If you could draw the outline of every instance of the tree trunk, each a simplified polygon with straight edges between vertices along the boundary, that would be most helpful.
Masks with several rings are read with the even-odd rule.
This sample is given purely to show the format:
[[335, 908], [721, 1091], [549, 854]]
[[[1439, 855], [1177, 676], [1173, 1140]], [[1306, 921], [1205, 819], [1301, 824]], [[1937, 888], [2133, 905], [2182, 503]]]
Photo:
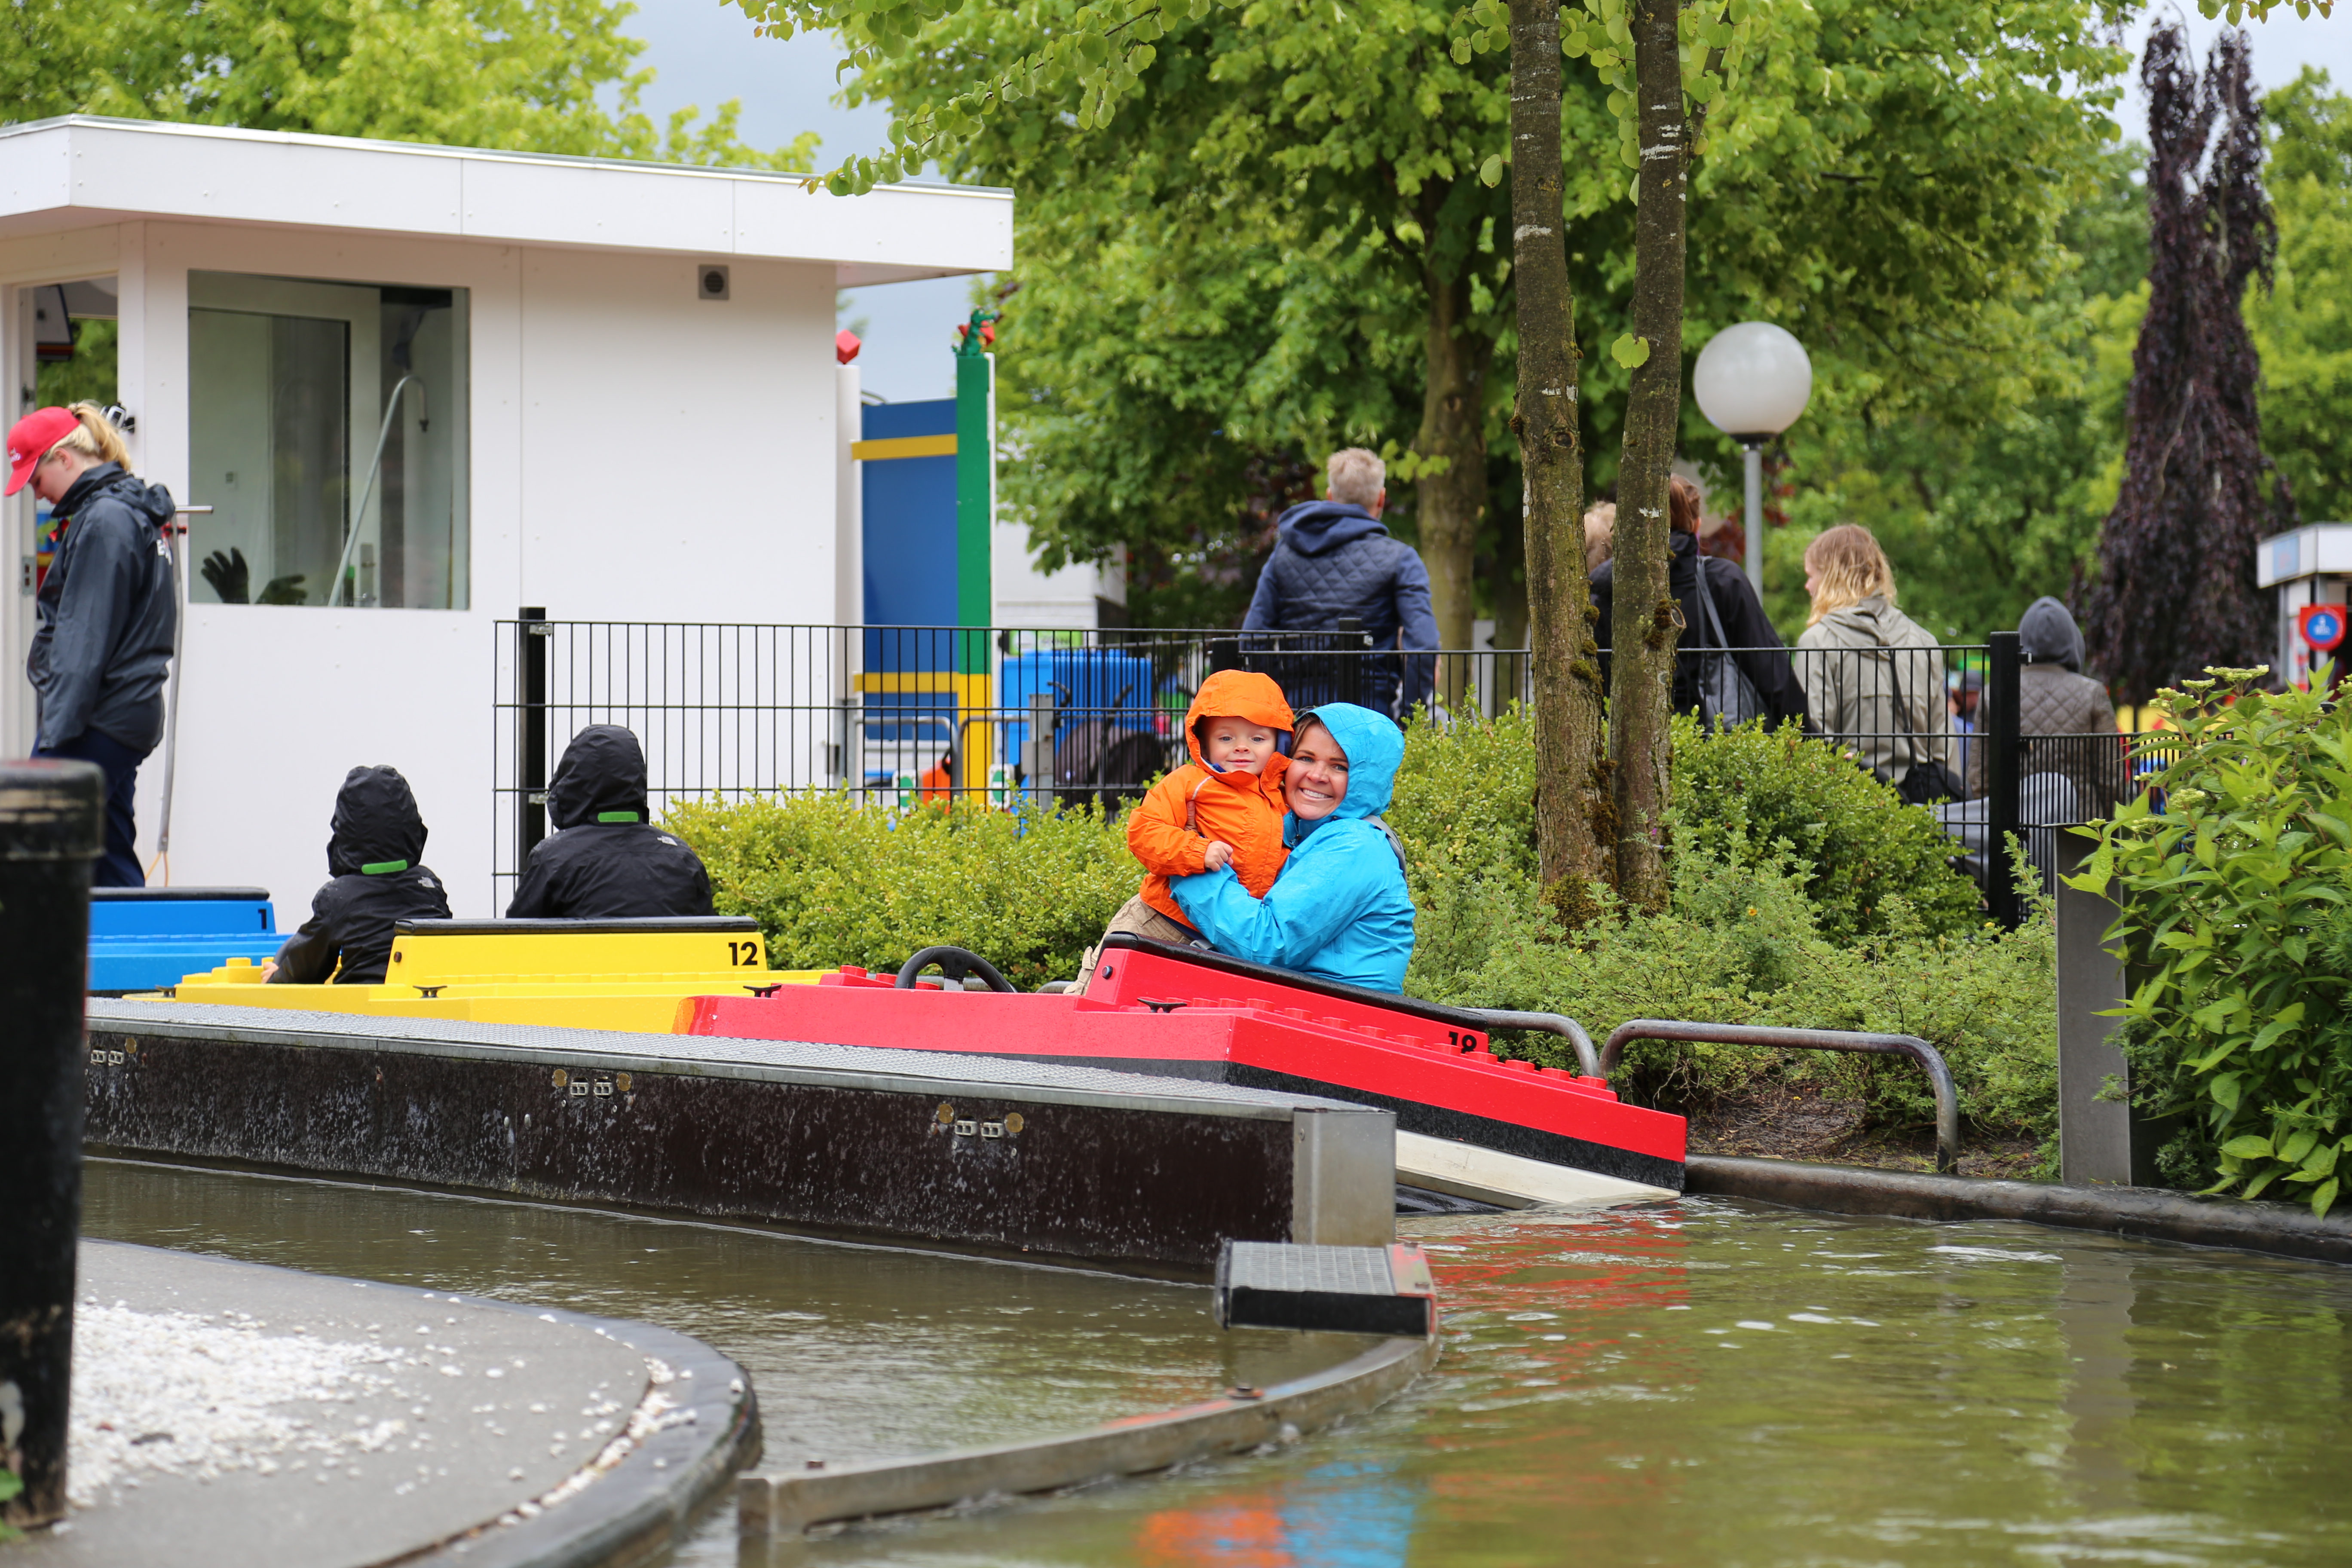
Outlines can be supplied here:
[[[1413, 449], [1422, 458], [1442, 458], [1441, 471], [1426, 472], [1416, 483], [1422, 556], [1430, 573], [1433, 605], [1441, 648], [1462, 650], [1473, 646], [1475, 542], [1486, 489], [1482, 392], [1494, 349], [1491, 340], [1465, 325], [1472, 309], [1470, 279], [1465, 270], [1449, 279], [1425, 261], [1426, 362], [1424, 413]], [[1451, 708], [1459, 707], [1468, 672], [1451, 658], [1440, 671], [1437, 695]]]
[[1538, 773], [1537, 818], [1539, 869], [1546, 899], [1571, 930], [1596, 913], [1589, 885], [1613, 882], [1612, 804], [1606, 784], [1594, 618], [1583, 565], [1581, 525], [1583, 473], [1579, 425], [1577, 351], [1564, 237], [1559, 0], [1510, 0], [1511, 122], [1515, 291], [1519, 343], [1514, 428], [1520, 440], [1527, 487], [1526, 534]]
[[1636, 220], [1633, 331], [1648, 347], [1648, 358], [1631, 371], [1614, 533], [1610, 716], [1618, 887], [1629, 903], [1651, 911], [1664, 909], [1668, 893], [1662, 840], [1664, 814], [1670, 799], [1671, 693], [1680, 614], [1669, 589], [1669, 481], [1678, 435], [1687, 155], [1677, 33], [1679, 0], [1635, 0], [1632, 20], [1641, 158]]

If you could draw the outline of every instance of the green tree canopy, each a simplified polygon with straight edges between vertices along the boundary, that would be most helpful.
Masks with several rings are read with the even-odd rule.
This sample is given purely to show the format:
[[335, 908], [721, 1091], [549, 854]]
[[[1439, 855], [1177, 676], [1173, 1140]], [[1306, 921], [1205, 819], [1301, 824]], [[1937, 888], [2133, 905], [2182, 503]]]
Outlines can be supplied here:
[[2345, 437], [2352, 426], [2352, 98], [2332, 91], [2327, 73], [2305, 67], [2295, 81], [2270, 93], [2263, 101], [2273, 153], [2266, 177], [2281, 235], [2273, 289], [2248, 296], [2247, 313], [2263, 363], [2263, 411], [2266, 447], [2293, 486], [2302, 515], [2308, 521], [2352, 521], [2352, 450]]
[[[818, 145], [814, 132], [772, 152], [748, 146], [736, 132], [739, 104], [726, 103], [706, 122], [689, 107], [658, 128], [637, 106], [653, 72], [633, 65], [645, 45], [619, 31], [635, 6], [614, 0], [204, 0], [203, 4], [74, 5], [66, 0], [22, 0], [0, 14], [0, 114], [14, 122], [77, 112], [443, 144], [808, 171]], [[605, 88], [616, 89], [612, 110], [597, 102]]]
[[[1519, 489], [1507, 418], [1517, 343], [1510, 324], [1510, 237], [1499, 196], [1471, 177], [1507, 107], [1499, 58], [1456, 63], [1444, 52], [1446, 6], [1395, 0], [1364, 13], [1286, 1], [1171, 21], [1135, 95], [1086, 134], [1016, 105], [982, 120], [950, 152], [950, 172], [1018, 189], [1019, 255], [1003, 326], [1006, 426], [1021, 445], [1006, 493], [1051, 556], [1085, 556], [1126, 544], [1175, 586], [1174, 618], [1237, 615], [1275, 491], [1266, 478], [1352, 441], [1406, 457], [1423, 423], [1432, 272], [1467, 279], [1464, 329], [1491, 337], [1496, 365], [1480, 392], [1489, 450], [1486, 605], [1507, 598], [1517, 554], [1505, 536]], [[2052, 91], [2055, 75], [2105, 82], [2125, 61], [2097, 36], [2089, 0], [1993, 5], [1933, 0], [1894, 16], [1859, 0], [1772, 10], [1745, 91], [1714, 108], [1692, 197], [1687, 355], [1730, 321], [1761, 316], [1788, 323], [1813, 350], [1822, 387], [1809, 419], [1891, 422], [1924, 407], [1956, 426], [2050, 381], [2048, 322], [2032, 303], [2070, 274], [2059, 226], [2099, 184], [2111, 94]], [[1628, 328], [1633, 213], [1608, 88], [1571, 61], [1563, 109], [1571, 275], [1578, 296], [1587, 440], [1598, 489], [1612, 482], [1627, 373], [1605, 351]], [[1076, 5], [1044, 0], [1016, 8], [969, 7], [929, 26], [924, 49], [883, 55], [850, 81], [850, 94], [885, 99], [910, 123], [950, 102], [1076, 16]], [[1722, 463], [1733, 450], [1692, 408], [1684, 417], [1685, 450]]]

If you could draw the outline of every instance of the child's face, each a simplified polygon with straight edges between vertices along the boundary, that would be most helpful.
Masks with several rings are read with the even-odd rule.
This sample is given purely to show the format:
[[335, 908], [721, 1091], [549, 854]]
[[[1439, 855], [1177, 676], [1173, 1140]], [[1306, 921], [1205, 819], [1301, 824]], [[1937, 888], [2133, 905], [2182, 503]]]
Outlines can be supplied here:
[[1258, 773], [1275, 752], [1276, 735], [1273, 731], [1241, 718], [1212, 718], [1203, 723], [1202, 750], [1204, 759], [1226, 770]]

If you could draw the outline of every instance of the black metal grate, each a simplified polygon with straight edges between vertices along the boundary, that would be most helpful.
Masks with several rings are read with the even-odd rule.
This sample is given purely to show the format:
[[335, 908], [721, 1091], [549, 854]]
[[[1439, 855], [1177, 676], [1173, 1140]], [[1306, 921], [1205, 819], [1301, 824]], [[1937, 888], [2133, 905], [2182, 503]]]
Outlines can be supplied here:
[[[964, 797], [1003, 807], [1126, 802], [1185, 755], [1181, 717], [1201, 680], [1220, 668], [1258, 669], [1280, 681], [1295, 710], [1345, 700], [1394, 712], [1402, 689], [1434, 688], [1440, 706], [1494, 713], [1531, 695], [1526, 652], [1398, 653], [1354, 631], [1296, 634], [1196, 630], [908, 627], [562, 621], [530, 609], [499, 626], [494, 686], [494, 907], [503, 908], [524, 856], [547, 833], [546, 784], [566, 742], [590, 723], [625, 724], [645, 745], [655, 815], [678, 801], [837, 789], [891, 808]], [[1762, 689], [1793, 681], [1823, 732], [1882, 774], [1932, 758], [1960, 784], [1962, 798], [1936, 807], [1994, 916], [2013, 924], [2019, 908], [2005, 876], [1987, 879], [1986, 842], [2016, 834], [2047, 879], [2053, 836], [2063, 818], [2088, 819], [2131, 795], [2153, 763], [2129, 761], [2130, 736], [2024, 736], [2017, 733], [2017, 638], [2001, 633], [1989, 644], [1898, 649], [1682, 649], [1677, 656], [1677, 700], [1693, 701], [1724, 653]]]

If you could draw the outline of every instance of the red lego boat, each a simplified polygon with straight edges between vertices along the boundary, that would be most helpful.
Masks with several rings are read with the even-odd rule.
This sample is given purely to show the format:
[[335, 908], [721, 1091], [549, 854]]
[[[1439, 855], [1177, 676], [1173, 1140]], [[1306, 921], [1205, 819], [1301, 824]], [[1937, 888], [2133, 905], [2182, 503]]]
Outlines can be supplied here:
[[[954, 949], [929, 949], [894, 978], [852, 968], [763, 996], [699, 996], [680, 1003], [678, 1032], [721, 1037], [993, 1055], [1308, 1094], [1378, 1106], [1396, 1113], [1399, 1181], [1402, 1186], [1502, 1205], [1627, 1202], [1680, 1193], [1686, 1130], [1683, 1118], [1621, 1102], [1604, 1079], [1496, 1058], [1489, 1046], [1493, 1020], [1477, 1014], [1120, 933], [1107, 939], [1086, 995], [1014, 993], [985, 963]], [[950, 955], [991, 982], [990, 993], [918, 985], [915, 973], [936, 955]]]

